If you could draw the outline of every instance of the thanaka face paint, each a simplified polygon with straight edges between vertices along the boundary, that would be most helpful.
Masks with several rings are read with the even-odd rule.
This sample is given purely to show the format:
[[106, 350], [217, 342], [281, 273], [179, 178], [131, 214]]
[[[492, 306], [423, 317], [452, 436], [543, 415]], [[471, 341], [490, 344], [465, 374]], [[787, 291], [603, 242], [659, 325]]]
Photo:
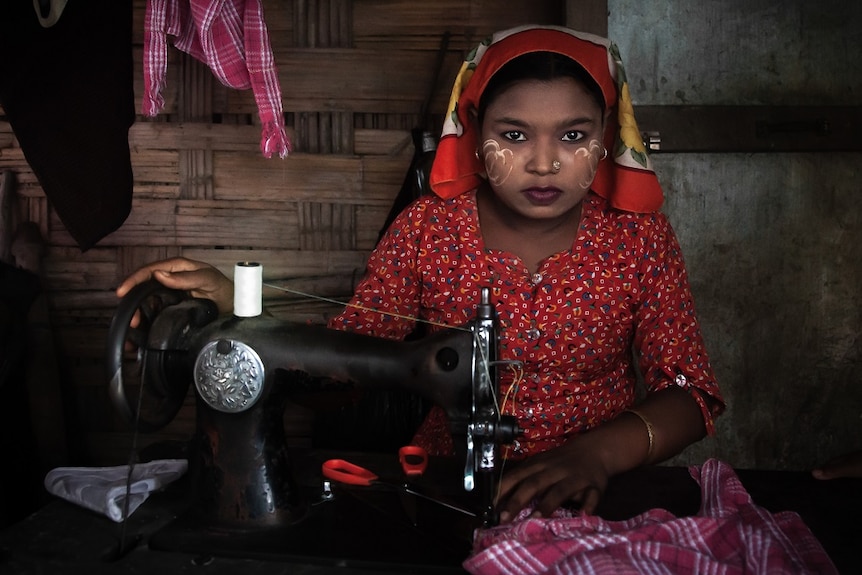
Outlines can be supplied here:
[[482, 144], [482, 152], [484, 159], [484, 163], [489, 181], [495, 186], [500, 186], [508, 179], [514, 167], [514, 154], [512, 150], [508, 148], [502, 148], [497, 140], [489, 139]]
[[594, 139], [590, 141], [587, 146], [577, 149], [573, 155], [573, 161], [575, 172], [579, 177], [577, 184], [582, 190], [587, 190], [591, 185], [595, 177], [602, 154], [603, 146], [599, 141]]
[[[498, 186], [504, 184], [511, 174], [514, 168], [514, 154], [511, 149], [501, 147], [499, 142], [493, 139], [487, 139], [481, 147], [488, 179], [493, 185]], [[602, 154], [603, 146], [598, 140], [593, 139], [584, 147], [577, 149], [573, 155], [573, 163], [574, 173], [577, 178], [576, 185], [583, 190], [588, 190], [594, 180]]]

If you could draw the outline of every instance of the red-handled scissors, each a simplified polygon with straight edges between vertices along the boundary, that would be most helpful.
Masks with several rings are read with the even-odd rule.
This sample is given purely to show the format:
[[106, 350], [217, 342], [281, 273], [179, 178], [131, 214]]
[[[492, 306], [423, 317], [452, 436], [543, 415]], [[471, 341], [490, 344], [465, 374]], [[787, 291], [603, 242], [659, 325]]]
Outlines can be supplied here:
[[[416, 490], [407, 484], [381, 480], [379, 476], [370, 470], [343, 459], [336, 459], [325, 460], [322, 465], [322, 474], [326, 478], [346, 484], [360, 486], [373, 486], [377, 485], [395, 489], [407, 494], [420, 497], [464, 514], [475, 516], [475, 512], [424, 494]], [[400, 450], [399, 455], [403, 471], [409, 476], [416, 477], [424, 472], [427, 466], [427, 454], [423, 449], [415, 446], [406, 446]], [[415, 522], [415, 510], [410, 518]], [[412, 504], [406, 507], [414, 507]]]
[[369, 470], [345, 460], [341, 459], [328, 459], [322, 465], [322, 472], [325, 477], [343, 483], [353, 485], [369, 486], [375, 483], [379, 482], [379, 477]]
[[[381, 483], [379, 476], [372, 471], [343, 459], [331, 459], [324, 462], [322, 466], [323, 475], [327, 478], [347, 484], [369, 486], [376, 482]], [[427, 452], [421, 447], [410, 445], [399, 448], [399, 460], [403, 472], [406, 478], [415, 478], [420, 476], [425, 472], [428, 462]]]
[[427, 467], [428, 461], [427, 452], [421, 447], [412, 445], [408, 445], [399, 448], [399, 460], [403, 471], [407, 478], [414, 478], [422, 475]]

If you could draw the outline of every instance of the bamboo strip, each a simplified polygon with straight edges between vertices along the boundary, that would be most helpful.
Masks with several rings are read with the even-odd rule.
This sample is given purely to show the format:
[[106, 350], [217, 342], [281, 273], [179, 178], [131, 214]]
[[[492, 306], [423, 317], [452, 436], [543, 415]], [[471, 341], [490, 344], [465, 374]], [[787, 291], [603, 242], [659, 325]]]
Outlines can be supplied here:
[[340, 112], [335, 112], [331, 118], [331, 139], [332, 145], [331, 152], [335, 154], [342, 154], [347, 153], [344, 138], [344, 124], [343, 117], [344, 113]]
[[339, 0], [341, 7], [341, 17], [339, 22], [340, 30], [340, 36], [342, 39], [341, 47], [348, 48], [354, 48], [354, 33], [353, 2], [350, 0]]
[[[133, 151], [195, 149], [246, 151], [259, 153], [260, 129], [257, 125], [216, 124], [197, 122], [180, 122], [174, 123], [145, 121], [134, 123], [129, 132], [129, 140]], [[287, 129], [289, 137], [296, 138], [293, 130]]]
[[251, 154], [219, 153], [214, 155], [215, 169], [219, 176], [216, 181], [215, 198], [221, 200], [236, 200], [248, 198], [251, 189], [256, 198], [266, 200], [282, 200], [288, 197], [296, 200], [345, 201], [350, 202], [363, 201], [367, 198], [361, 177], [366, 160], [357, 157], [337, 156], [322, 156], [296, 153], [281, 161], [268, 160]]
[[374, 155], [397, 156], [404, 154], [408, 155], [412, 157], [412, 137], [410, 132], [405, 130], [376, 130], [362, 129], [355, 132], [355, 153], [361, 155]]
[[307, 127], [306, 125], [308, 142], [307, 145], [307, 150], [311, 153], [320, 154], [320, 146], [321, 148], [319, 129], [319, 112], [310, 112], [307, 114], [308, 118]]
[[333, 149], [332, 136], [332, 123], [333, 113], [329, 112], [324, 112], [319, 114], [319, 138], [320, 144], [319, 149], [319, 153], [324, 154], [331, 154]]
[[370, 251], [376, 246], [379, 235], [385, 222], [392, 204], [392, 199], [389, 202], [382, 206], [362, 205], [357, 206], [355, 212], [356, 216], [355, 230], [356, 228], [356, 249]]
[[[434, 72], [433, 67], [437, 57], [436, 50], [416, 51], [402, 50], [383, 55], [375, 50], [331, 48], [296, 48], [285, 53], [276, 55], [285, 109], [296, 111], [346, 110], [397, 113], [419, 113]], [[429, 110], [434, 113], [444, 114], [452, 81], [461, 63], [461, 54], [448, 52], [440, 76], [443, 80], [436, 90]], [[253, 114], [257, 110], [253, 95], [248, 91], [231, 90], [227, 95], [227, 104], [231, 111]], [[397, 81], [392, 80], [397, 73]]]
[[[403, 41], [416, 42], [427, 39], [437, 45], [441, 31], [450, 30], [458, 44], [466, 42], [464, 49], [471, 49], [476, 41], [495, 31], [524, 23], [563, 24], [565, 15], [565, 2], [558, 0], [515, 0], [507, 1], [503, 9], [501, 4], [482, 0], [436, 0], [432, 2], [416, 2], [409, 0], [361, 0], [361, 10], [354, 10], [354, 33], [357, 46], [370, 42], [403, 46]], [[387, 50], [384, 46], [377, 45], [380, 50]]]
[[351, 112], [340, 112], [341, 126], [341, 139], [342, 153], [347, 154], [352, 154], [356, 153], [354, 143], [354, 114]]
[[305, 24], [308, 30], [307, 32], [308, 36], [308, 47], [313, 48], [319, 47], [319, 42], [317, 25], [318, 15], [318, 0], [298, 0], [307, 4], [307, 18]]
[[240, 202], [180, 202], [176, 209], [176, 219], [175, 240], [177, 245], [192, 246], [205, 246], [213, 248], [233, 247], [258, 248], [292, 248], [299, 245], [297, 208], [294, 202], [277, 205], [267, 202], [246, 203]]
[[[305, 0], [296, 0], [293, 2], [295, 9], [293, 22], [294, 22], [293, 28], [295, 32], [295, 46], [300, 47], [305, 47], [309, 46], [308, 36], [307, 15], [307, 6]], [[275, 51], [275, 46], [272, 47]]]
[[320, 0], [318, 6], [318, 15], [315, 27], [317, 29], [318, 41], [318, 46], [325, 47], [329, 47], [333, 46], [332, 37], [330, 33], [330, 18], [331, 0]]

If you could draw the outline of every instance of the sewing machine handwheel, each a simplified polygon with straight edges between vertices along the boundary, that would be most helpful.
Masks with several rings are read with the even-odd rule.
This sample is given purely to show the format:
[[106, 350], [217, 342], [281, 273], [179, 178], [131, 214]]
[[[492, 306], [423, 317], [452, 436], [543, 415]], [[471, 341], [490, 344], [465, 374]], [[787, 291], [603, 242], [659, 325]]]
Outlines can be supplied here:
[[[109, 396], [114, 407], [126, 422], [143, 432], [151, 432], [162, 428], [172, 421], [185, 401], [192, 376], [188, 353], [184, 346], [183, 337], [189, 331], [185, 319], [189, 316], [216, 316], [215, 306], [207, 300], [193, 300], [198, 309], [191, 313], [185, 310], [178, 316], [183, 320], [158, 323], [159, 316], [172, 308], [178, 309], [191, 303], [191, 298], [185, 292], [170, 289], [152, 280], [137, 285], [121, 300], [108, 332], [107, 345], [107, 368], [109, 383]], [[139, 319], [135, 328], [130, 323], [137, 313]], [[206, 323], [210, 318], [199, 318], [194, 323]]]

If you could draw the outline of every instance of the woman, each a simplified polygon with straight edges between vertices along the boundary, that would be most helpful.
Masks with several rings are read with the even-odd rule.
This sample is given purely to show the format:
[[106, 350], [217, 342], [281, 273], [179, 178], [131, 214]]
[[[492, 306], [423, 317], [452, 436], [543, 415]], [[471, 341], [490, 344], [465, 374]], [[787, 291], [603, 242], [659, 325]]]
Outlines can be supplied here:
[[[399, 215], [376, 248], [350, 306], [330, 323], [331, 327], [399, 339], [414, 329], [413, 317], [439, 325], [459, 326], [470, 320], [482, 287], [489, 287], [501, 322], [501, 360], [519, 360], [524, 370], [504, 371], [500, 392], [502, 412], [515, 415], [525, 434], [507, 455], [519, 463], [508, 466], [500, 485], [500, 520], [505, 523], [527, 508], [533, 516], [545, 516], [572, 500], [586, 513], [593, 513], [611, 476], [647, 463], [663, 461], [714, 430], [712, 419], [725, 409], [701, 337], [679, 245], [670, 224], [659, 211], [663, 195], [639, 137], [618, 53], [607, 40], [561, 28], [528, 26], [500, 32], [469, 55], [458, 76], [431, 175], [432, 194], [420, 198]], [[216, 270], [195, 262], [172, 260], [141, 269], [117, 289], [121, 297], [133, 284], [152, 276], [168, 285], [219, 300], [229, 310], [230, 285]], [[434, 408], [416, 434], [416, 442], [434, 454], [452, 451], [443, 411]], [[638, 386], [636, 361], [646, 388], [645, 399], [634, 408]], [[164, 275], [163, 270], [189, 271]]]

